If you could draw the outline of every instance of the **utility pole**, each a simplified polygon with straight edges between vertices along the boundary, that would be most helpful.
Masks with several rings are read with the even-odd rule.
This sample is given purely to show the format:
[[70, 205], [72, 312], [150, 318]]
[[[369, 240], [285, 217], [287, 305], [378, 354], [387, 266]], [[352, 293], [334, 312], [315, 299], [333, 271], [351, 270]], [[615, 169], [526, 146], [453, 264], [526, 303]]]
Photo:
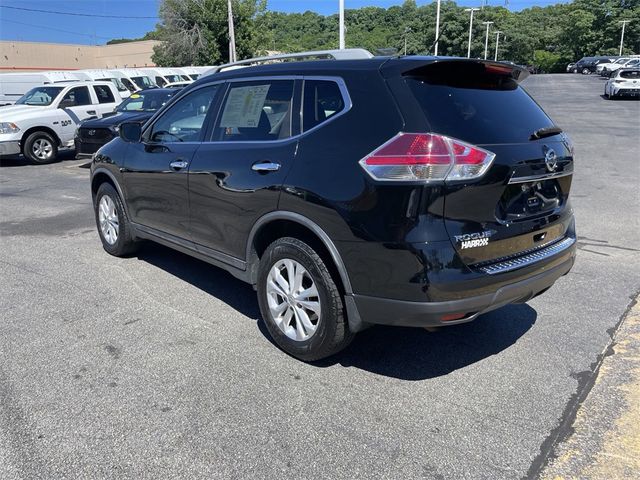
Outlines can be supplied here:
[[494, 61], [497, 61], [498, 57], [499, 39], [500, 34], [504, 33], [500, 31], [496, 31], [496, 44]]
[[436, 35], [434, 51], [434, 56], [438, 56], [439, 31], [440, 23], [440, 14], [441, 0], [437, 0], [436, 21], [436, 30], [435, 35]]
[[490, 21], [486, 21], [482, 23], [486, 25], [485, 48], [484, 55], [484, 57], [485, 61], [487, 59], [488, 53], [488, 45], [489, 33], [490, 25], [494, 23], [495, 22]]
[[471, 50], [472, 31], [473, 21], [473, 16], [475, 11], [479, 11], [481, 9], [477, 8], [468, 8], [464, 10], [471, 13], [470, 14], [470, 23], [469, 32], [468, 47], [467, 58], [470, 58]]
[[404, 56], [408, 55], [407, 54], [407, 40], [408, 34], [411, 30], [411, 28], [410, 27], [406, 27], [404, 33]]
[[344, 0], [339, 0], [339, 49], [345, 49], [345, 27], [344, 6]]
[[619, 56], [622, 56], [623, 48], [624, 37], [625, 29], [626, 24], [630, 22], [632, 20], [623, 20], [618, 22], [622, 24], [622, 29], [621, 36], [619, 52]]
[[235, 36], [233, 17], [231, 0], [228, 0], [228, 24], [230, 40], [229, 41], [229, 62], [232, 63], [237, 61], [236, 51]]

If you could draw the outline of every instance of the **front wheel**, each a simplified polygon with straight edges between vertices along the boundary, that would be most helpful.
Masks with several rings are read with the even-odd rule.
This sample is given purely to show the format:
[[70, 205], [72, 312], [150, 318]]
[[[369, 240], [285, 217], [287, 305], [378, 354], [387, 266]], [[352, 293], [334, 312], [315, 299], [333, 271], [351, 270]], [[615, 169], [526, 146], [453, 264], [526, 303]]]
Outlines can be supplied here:
[[53, 137], [48, 133], [41, 131], [37, 131], [32, 133], [26, 138], [23, 149], [23, 154], [32, 162], [38, 164], [44, 164], [52, 162], [56, 159], [58, 151], [57, 143]]
[[588, 68], [584, 68], [582, 71], [582, 74], [585, 75], [589, 75], [591, 73], [589, 69]]
[[112, 185], [104, 182], [99, 188], [96, 195], [94, 207], [97, 227], [104, 249], [110, 254], [116, 256], [125, 256], [135, 251], [138, 245], [133, 238], [130, 225], [123, 205], [119, 195]]
[[285, 237], [275, 241], [267, 248], [260, 261], [257, 286], [258, 298], [261, 313], [271, 337], [280, 348], [291, 355], [305, 361], [313, 361], [331, 356], [345, 348], [352, 340], [353, 334], [348, 328], [341, 295], [327, 267], [321, 258], [309, 245], [295, 238]]

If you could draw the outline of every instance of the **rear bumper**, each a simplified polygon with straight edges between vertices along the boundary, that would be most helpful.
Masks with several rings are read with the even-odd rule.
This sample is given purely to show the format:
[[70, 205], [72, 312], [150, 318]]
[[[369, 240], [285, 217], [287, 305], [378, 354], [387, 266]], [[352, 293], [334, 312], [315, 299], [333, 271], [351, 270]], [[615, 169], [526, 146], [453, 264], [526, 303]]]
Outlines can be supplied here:
[[612, 91], [612, 95], [623, 97], [636, 97], [636, 98], [640, 97], [640, 88], [617, 88], [619, 89], [613, 88]]
[[[552, 286], [556, 280], [570, 271], [575, 259], [575, 244], [556, 258], [553, 266], [529, 277], [501, 287], [491, 293], [448, 301], [434, 302], [416, 302], [361, 295], [354, 295], [354, 299], [361, 321], [365, 323], [399, 326], [409, 326], [418, 327], [451, 325], [468, 322], [473, 320], [482, 314], [512, 303], [524, 303]], [[443, 315], [466, 314], [463, 318], [457, 320], [443, 321]]]

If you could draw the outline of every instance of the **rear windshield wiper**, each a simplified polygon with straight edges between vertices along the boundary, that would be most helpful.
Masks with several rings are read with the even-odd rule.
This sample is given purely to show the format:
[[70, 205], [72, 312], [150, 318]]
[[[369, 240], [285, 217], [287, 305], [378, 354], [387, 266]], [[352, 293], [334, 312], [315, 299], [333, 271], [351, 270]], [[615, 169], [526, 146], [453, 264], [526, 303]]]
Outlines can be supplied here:
[[530, 137], [530, 140], [535, 140], [555, 135], [563, 132], [561, 128], [556, 126], [548, 127], [541, 128], [533, 132]]

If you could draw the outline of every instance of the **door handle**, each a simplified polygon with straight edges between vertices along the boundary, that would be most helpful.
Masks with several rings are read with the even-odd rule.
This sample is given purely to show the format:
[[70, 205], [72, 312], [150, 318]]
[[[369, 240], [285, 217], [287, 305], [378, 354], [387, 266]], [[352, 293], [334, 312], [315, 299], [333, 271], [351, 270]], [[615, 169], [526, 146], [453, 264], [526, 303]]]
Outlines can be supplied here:
[[172, 169], [178, 171], [183, 169], [187, 167], [188, 166], [188, 162], [183, 160], [177, 160], [170, 163], [171, 170]]
[[96, 115], [96, 111], [94, 110], [89, 110], [87, 111], [86, 112], [86, 113], [92, 115]]
[[275, 171], [279, 170], [281, 165], [277, 163], [269, 161], [260, 161], [252, 164], [252, 170], [259, 172], [268, 172]]

